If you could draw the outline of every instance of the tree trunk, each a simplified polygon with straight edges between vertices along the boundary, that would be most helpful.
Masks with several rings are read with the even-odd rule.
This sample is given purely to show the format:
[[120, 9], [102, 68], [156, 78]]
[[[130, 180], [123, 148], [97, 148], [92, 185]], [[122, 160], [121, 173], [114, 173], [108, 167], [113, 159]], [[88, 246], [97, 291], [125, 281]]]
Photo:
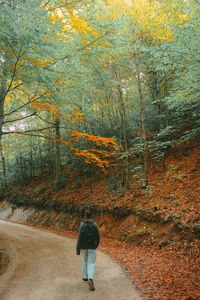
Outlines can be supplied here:
[[153, 80], [152, 85], [153, 83], [153, 99], [156, 103], [156, 105], [158, 112], [159, 121], [160, 123], [159, 130], [164, 128], [163, 117], [162, 118], [163, 106], [162, 101], [160, 96], [161, 94], [159, 80], [157, 72], [152, 71], [150, 75], [151, 76]]
[[30, 169], [29, 167], [30, 175], [31, 180], [34, 176], [34, 170], [33, 163], [34, 165], [33, 156], [32, 143], [30, 146], [30, 151], [29, 156], [30, 154], [29, 159], [29, 165]]
[[2, 167], [3, 174], [3, 178], [1, 180], [1, 185], [3, 188], [6, 184], [6, 161], [4, 156], [3, 151], [1, 140], [0, 138], [0, 152]]
[[136, 36], [133, 28], [133, 40], [134, 44], [135, 60], [136, 75], [137, 81], [138, 90], [139, 94], [140, 104], [141, 122], [142, 134], [144, 149], [143, 155], [144, 165], [144, 170], [143, 168], [144, 176], [144, 187], [147, 187], [148, 185], [148, 163], [147, 142], [145, 126], [144, 109], [144, 101], [143, 94], [141, 77], [140, 64], [137, 46]]
[[[52, 129], [48, 129], [48, 133], [49, 139], [47, 141], [47, 146], [46, 144], [47, 152], [47, 166], [49, 174], [53, 174], [54, 169], [53, 166], [53, 160], [54, 162], [53, 153], [53, 144], [52, 139], [54, 134]], [[51, 125], [53, 124], [52, 115], [51, 117], [51, 112], [48, 112], [47, 114], [47, 118], [46, 123], [48, 127], [49, 123], [49, 121]]]
[[129, 173], [128, 166], [129, 168], [128, 161], [128, 146], [127, 133], [126, 114], [124, 102], [123, 98], [123, 94], [120, 83], [120, 79], [115, 66], [113, 63], [113, 67], [115, 74], [116, 79], [118, 82], [119, 83], [117, 87], [118, 91], [118, 96], [119, 110], [121, 119], [123, 136], [123, 148], [125, 155], [125, 174], [123, 181], [123, 185], [127, 187], [128, 187], [128, 177]]
[[39, 161], [38, 167], [39, 169], [41, 174], [43, 174], [43, 170], [45, 170], [45, 161], [43, 161], [42, 152], [42, 148], [39, 144], [38, 147]]
[[4, 109], [5, 99], [7, 91], [7, 73], [6, 62], [4, 62], [3, 67], [2, 77], [1, 81], [0, 92], [0, 140], [2, 136], [2, 130], [4, 118]]
[[0, 92], [0, 151], [1, 155], [2, 167], [4, 178], [5, 180], [6, 173], [6, 169], [5, 158], [3, 154], [2, 143], [2, 139], [1, 141], [2, 135], [2, 130], [4, 118], [4, 108], [5, 100], [7, 89], [7, 75], [6, 62], [4, 62], [3, 65], [3, 69], [1, 81]]
[[60, 141], [58, 141], [60, 138], [60, 122], [59, 118], [57, 118], [55, 124], [56, 143], [56, 156], [55, 173], [55, 179], [58, 179], [60, 177], [61, 173], [61, 154], [60, 145]]

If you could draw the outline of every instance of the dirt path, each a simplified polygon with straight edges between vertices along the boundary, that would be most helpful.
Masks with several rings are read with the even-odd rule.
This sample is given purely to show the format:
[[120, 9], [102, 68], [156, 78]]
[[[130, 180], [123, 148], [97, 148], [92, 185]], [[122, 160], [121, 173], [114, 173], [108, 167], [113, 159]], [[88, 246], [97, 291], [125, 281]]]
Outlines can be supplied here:
[[10, 262], [7, 269], [7, 272], [0, 276], [0, 300], [87, 300], [139, 300], [141, 298], [119, 266], [104, 254], [98, 251], [97, 256], [95, 278], [96, 292], [91, 292], [88, 288], [88, 284], [81, 281], [81, 265], [80, 256], [75, 256], [75, 240], [60, 236], [46, 231], [42, 231], [31, 227], [0, 221], [0, 248], [7, 248], [10, 256]]

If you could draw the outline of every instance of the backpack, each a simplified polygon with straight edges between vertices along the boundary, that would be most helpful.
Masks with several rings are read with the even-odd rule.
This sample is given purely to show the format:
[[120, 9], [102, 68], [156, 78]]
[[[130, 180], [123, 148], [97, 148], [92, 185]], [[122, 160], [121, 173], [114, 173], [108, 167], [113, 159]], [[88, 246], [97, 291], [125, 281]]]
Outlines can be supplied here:
[[94, 243], [95, 236], [96, 230], [94, 223], [95, 222], [85, 222], [85, 229], [84, 234], [85, 232], [84, 237], [84, 239], [87, 244], [90, 245], [93, 243]]

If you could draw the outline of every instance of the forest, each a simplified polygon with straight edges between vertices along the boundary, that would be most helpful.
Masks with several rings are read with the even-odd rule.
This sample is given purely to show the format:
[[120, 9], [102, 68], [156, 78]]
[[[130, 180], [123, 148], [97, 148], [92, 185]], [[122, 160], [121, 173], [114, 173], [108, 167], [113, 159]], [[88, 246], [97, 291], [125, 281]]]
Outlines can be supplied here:
[[115, 162], [116, 167], [120, 169], [119, 184], [127, 187], [135, 176], [145, 188], [148, 184], [148, 158], [165, 163], [165, 157], [170, 150], [174, 151], [183, 143], [199, 136], [199, 39], [199, 1], [121, 1], [78, 1], [70, 3], [63, 1], [32, 2], [28, 1], [6, 1], [1, 3], [1, 89], [0, 98], [1, 176], [1, 186], [36, 176], [45, 171], [51, 172], [57, 182], [62, 180], [62, 166], [66, 165], [81, 173], [105, 171]]
[[[199, 261], [200, 207], [199, 201], [200, 149], [200, 91], [199, 87], [200, 71], [200, 4], [199, 0], [42, 0], [35, 1], [25, 0], [0, 0], [0, 162], [0, 194], [4, 195], [14, 205], [24, 206], [34, 205], [38, 208], [59, 210], [80, 216], [86, 207], [93, 207], [97, 215], [110, 214], [117, 220], [132, 215], [143, 218], [143, 226], [133, 230], [134, 222], [129, 224], [121, 237], [116, 236], [123, 249], [125, 241], [129, 244], [121, 255], [113, 245], [113, 257], [126, 265], [130, 274], [134, 273], [130, 261], [125, 261], [126, 251], [134, 251], [133, 256], [137, 257], [136, 250], [131, 249], [131, 242], [148, 244], [151, 262], [156, 252], [149, 245], [157, 246], [166, 260], [171, 259], [173, 268], [179, 252], [185, 265], [184, 256], [185, 252], [192, 261], [184, 276], [177, 269], [177, 282], [190, 277], [188, 285], [172, 288], [171, 278], [163, 289], [162, 299], [197, 299], [200, 295], [198, 290], [199, 272], [197, 266]], [[143, 281], [142, 285], [147, 299], [161, 299], [154, 294], [158, 285], [149, 288], [149, 282], [138, 277], [138, 286]], [[166, 224], [166, 233], [151, 232], [153, 228], [152, 222], [159, 224]], [[177, 232], [171, 237], [169, 230], [170, 225], [175, 224]], [[151, 274], [152, 280], [161, 280], [161, 273]], [[136, 241], [132, 234], [134, 230], [139, 237]], [[109, 251], [106, 242], [101, 243]], [[170, 250], [173, 257], [169, 258]]]

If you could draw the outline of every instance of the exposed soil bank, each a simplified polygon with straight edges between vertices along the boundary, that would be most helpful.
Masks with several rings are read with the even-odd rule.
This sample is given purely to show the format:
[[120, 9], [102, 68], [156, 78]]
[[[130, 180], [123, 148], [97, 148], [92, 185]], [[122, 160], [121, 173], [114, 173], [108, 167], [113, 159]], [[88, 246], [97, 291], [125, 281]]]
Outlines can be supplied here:
[[[164, 223], [160, 222], [154, 222], [143, 219], [141, 216], [131, 215], [119, 218], [114, 217], [112, 214], [103, 214], [101, 215], [94, 215], [94, 219], [98, 224], [101, 235], [108, 238], [112, 238], [123, 242], [126, 241], [136, 246], [141, 244], [145, 245], [154, 244], [160, 248], [178, 240], [187, 240], [191, 241], [195, 239], [195, 235], [189, 232], [185, 232], [178, 229], [177, 225], [169, 222]], [[47, 227], [55, 227], [66, 230], [77, 232], [83, 216], [78, 215], [51, 209], [46, 209], [39, 210], [32, 207], [19, 207], [13, 206], [5, 201], [0, 202], [0, 218], [7, 219], [19, 222], [25, 222], [34, 225], [41, 225]]]

